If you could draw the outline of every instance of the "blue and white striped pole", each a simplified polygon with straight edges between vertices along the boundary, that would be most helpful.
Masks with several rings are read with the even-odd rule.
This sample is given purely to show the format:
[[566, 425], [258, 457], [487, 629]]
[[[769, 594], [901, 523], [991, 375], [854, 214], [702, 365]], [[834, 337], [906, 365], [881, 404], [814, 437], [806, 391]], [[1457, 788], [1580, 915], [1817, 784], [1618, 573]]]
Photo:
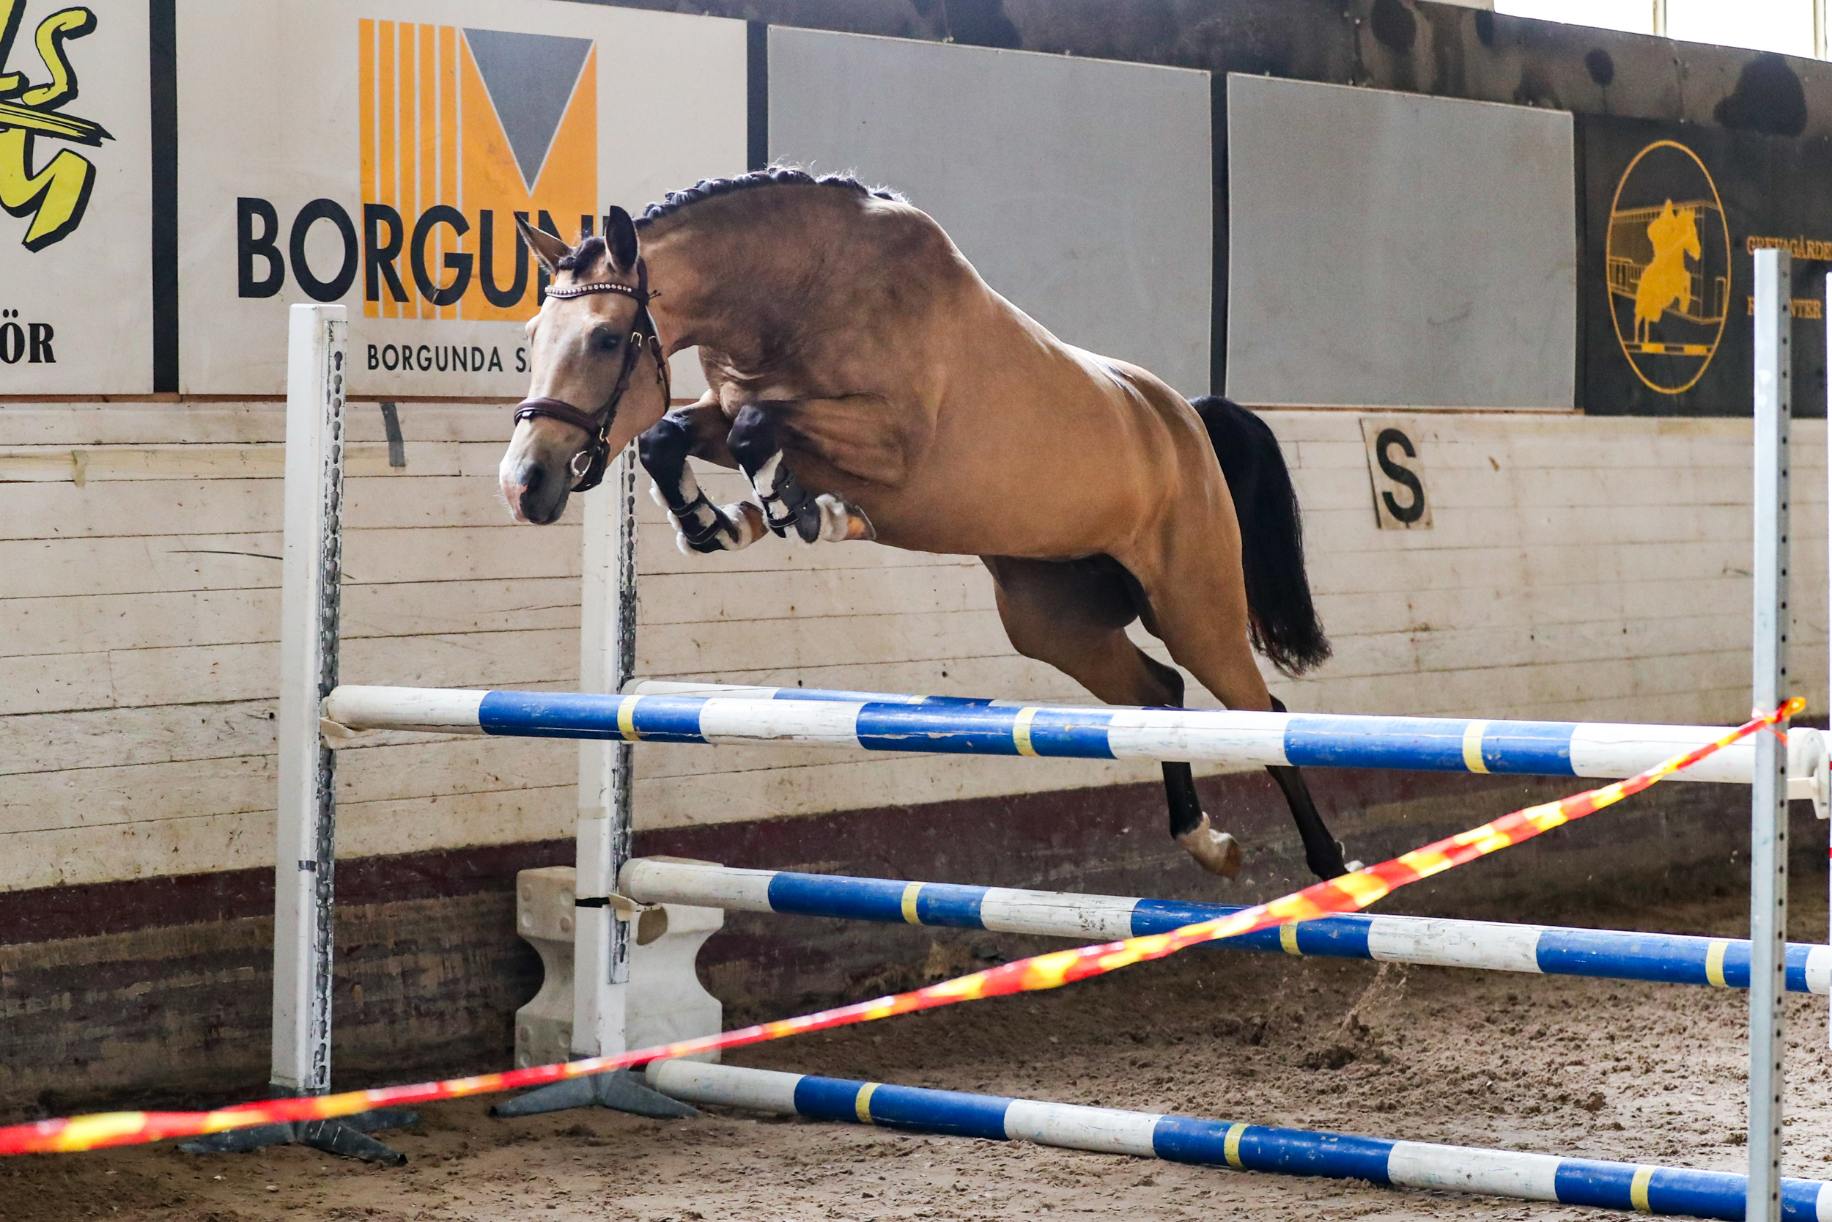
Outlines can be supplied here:
[[[1062, 707], [916, 698], [858, 699], [859, 694], [781, 690], [772, 700], [752, 694], [595, 694], [341, 686], [323, 703], [326, 721], [349, 730], [414, 730], [530, 737], [828, 747], [853, 750], [1208, 762], [1244, 767], [1286, 765], [1609, 778], [1627, 777], [1723, 735], [1720, 727], [1456, 719], [1106, 707]], [[1749, 784], [1754, 751], [1746, 741], [1720, 751], [1674, 778], [1680, 780]], [[1793, 730], [1789, 749], [1804, 787], [1817, 793], [1826, 771], [1824, 742], [1814, 730]]]
[[[874, 1083], [694, 1062], [664, 1061], [646, 1067], [651, 1086], [684, 1102], [991, 1140], [1021, 1140], [1062, 1148], [1254, 1171], [1361, 1181], [1385, 1186], [1445, 1190], [1673, 1216], [1743, 1219], [1744, 1175], [1385, 1139]], [[1782, 1187], [1782, 1217], [1800, 1222], [1832, 1221], [1832, 1183], [1790, 1179]]]
[[[674, 903], [721, 909], [1061, 937], [1086, 943], [1158, 933], [1230, 914], [1238, 908], [1204, 903], [742, 869], [699, 863], [636, 858], [621, 874], [621, 891], [641, 904]], [[1221, 948], [1438, 966], [1747, 989], [1750, 951], [1746, 940], [1449, 919], [1350, 914], [1286, 925], [1213, 944]], [[1832, 990], [1832, 946], [1789, 944], [1786, 957], [1786, 985], [1790, 991], [1825, 995]]]

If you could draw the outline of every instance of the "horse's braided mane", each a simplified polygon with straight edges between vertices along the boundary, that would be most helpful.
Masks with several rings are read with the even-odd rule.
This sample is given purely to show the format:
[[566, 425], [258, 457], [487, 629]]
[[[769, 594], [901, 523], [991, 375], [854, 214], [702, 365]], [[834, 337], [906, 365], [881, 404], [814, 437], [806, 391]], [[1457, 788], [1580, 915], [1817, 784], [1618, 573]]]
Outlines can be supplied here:
[[875, 198], [903, 202], [904, 196], [887, 188], [869, 186], [851, 175], [835, 174], [815, 175], [796, 165], [777, 164], [736, 177], [703, 179], [690, 187], [668, 193], [661, 201], [649, 204], [637, 222], [639, 228], [675, 213], [702, 200], [759, 187], [777, 185], [814, 186], [836, 188]]
[[[649, 204], [635, 223], [639, 229], [707, 199], [765, 186], [801, 186], [835, 188], [874, 198], [904, 203], [904, 197], [892, 189], [869, 186], [851, 175], [834, 174], [816, 175], [798, 166], [777, 164], [736, 177], [703, 179], [689, 187], [668, 193], [663, 200]], [[604, 254], [603, 237], [593, 236], [585, 239], [556, 264], [557, 270], [588, 272]]]

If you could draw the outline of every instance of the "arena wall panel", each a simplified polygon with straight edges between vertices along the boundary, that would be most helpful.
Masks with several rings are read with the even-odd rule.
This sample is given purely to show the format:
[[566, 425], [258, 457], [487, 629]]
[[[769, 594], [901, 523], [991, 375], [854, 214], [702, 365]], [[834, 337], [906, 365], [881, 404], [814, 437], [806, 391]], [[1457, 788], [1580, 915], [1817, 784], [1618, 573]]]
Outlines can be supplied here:
[[[277, 404], [28, 406], [0, 415], [0, 470], [32, 473], [0, 489], [0, 860], [0, 891], [258, 868], [271, 859], [280, 479]], [[1429, 531], [1378, 530], [1356, 414], [1271, 412], [1305, 506], [1311, 575], [1337, 656], [1311, 678], [1271, 681], [1293, 707], [1331, 711], [1731, 722], [1747, 705], [1749, 458], [1746, 426], [1726, 419], [1664, 422], [1513, 414], [1429, 414], [1408, 419], [1435, 517]], [[368, 403], [351, 411], [359, 474], [350, 479], [343, 676], [349, 681], [568, 688], [577, 681], [578, 515], [542, 530], [507, 525], [491, 479], [505, 424], [494, 408], [412, 403], [401, 408], [407, 466], [388, 468], [381, 413]], [[979, 562], [865, 546], [801, 548], [773, 541], [734, 555], [682, 557], [659, 510], [641, 497], [639, 669], [656, 677], [1084, 700], [1070, 680], [1009, 650]], [[893, 759], [656, 745], [638, 752], [638, 827], [679, 829], [981, 799], [1151, 779], [1151, 768], [1119, 763]], [[351, 857], [563, 840], [573, 815], [571, 751], [555, 745], [389, 737], [343, 753], [341, 847]], [[1813, 700], [1823, 695], [1825, 653], [1823, 425], [1803, 421], [1795, 449], [1794, 671]], [[735, 497], [737, 477], [718, 472], [708, 488]]]
[[1253, 405], [1569, 408], [1574, 401], [1577, 266], [1572, 126], [1569, 114], [1236, 74], [1227, 79], [1229, 215], [1227, 385], [1230, 396]]
[[1208, 388], [1211, 250], [1210, 80], [1206, 74], [1151, 66], [774, 27], [769, 32], [769, 155], [892, 184], [939, 220], [988, 282], [1068, 342], [1143, 365], [1189, 395]]

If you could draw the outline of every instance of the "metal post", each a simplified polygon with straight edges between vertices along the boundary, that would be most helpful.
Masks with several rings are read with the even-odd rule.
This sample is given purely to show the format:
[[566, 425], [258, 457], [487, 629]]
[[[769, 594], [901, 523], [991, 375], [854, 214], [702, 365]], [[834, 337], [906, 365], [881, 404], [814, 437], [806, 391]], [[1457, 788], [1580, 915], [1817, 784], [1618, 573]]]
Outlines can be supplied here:
[[[575, 1057], [613, 1055], [628, 1049], [626, 1022], [630, 949], [630, 906], [616, 895], [617, 879], [632, 850], [633, 744], [599, 740], [580, 743], [575, 879], [573, 1028], [570, 1047]], [[635, 453], [627, 447], [604, 485], [584, 496], [581, 625], [581, 691], [616, 693], [634, 676], [636, 658]], [[495, 1116], [529, 1115], [595, 1104], [659, 1118], [692, 1115], [696, 1111], [655, 1091], [638, 1075], [622, 1073], [573, 1079], [542, 1087], [491, 1108]]]
[[[277, 1094], [319, 1094], [330, 1089], [335, 838], [335, 758], [320, 734], [320, 704], [338, 682], [347, 317], [342, 305], [293, 305], [289, 314], [285, 461], [280, 690], [277, 705], [278, 774], [271, 1083]], [[298, 1141], [329, 1152], [396, 1164], [406, 1159], [367, 1134], [375, 1129], [413, 1122], [411, 1112], [373, 1112], [341, 1121], [258, 1126], [185, 1144], [193, 1152], [239, 1151]]]
[[[1787, 796], [1785, 752], [1774, 734], [1756, 735], [1756, 764], [1752, 774], [1751, 843], [1751, 928], [1747, 1220], [1779, 1220], [1783, 1066], [1782, 1011], [1786, 914]], [[1755, 254], [1754, 495], [1754, 590], [1753, 691], [1755, 708], [1774, 709], [1786, 688], [1788, 491], [1791, 343], [1791, 258], [1781, 251], [1765, 250]]]
[[[1826, 391], [1827, 415], [1826, 441], [1827, 445], [1828, 539], [1829, 560], [1832, 560], [1832, 362], [1829, 362]], [[1827, 326], [1828, 352], [1832, 354], [1832, 273], [1828, 273], [1826, 284], [1826, 303], [1825, 318]], [[1816, 812], [1821, 820], [1827, 820], [1830, 813], [1825, 803], [1816, 803]], [[1832, 1047], [1832, 1009], [1828, 1010], [1827, 1047]], [[1829, 941], [1832, 941], [1832, 891], [1829, 891]], [[1832, 674], [1828, 675], [1828, 708], [1832, 710]], [[1828, 590], [1828, 614], [1832, 617], [1832, 590]], [[1828, 870], [1828, 886], [1832, 889], [1832, 869]], [[1825, 0], [1820, 0], [1819, 10], [1824, 14]], [[1829, 647], [1832, 647], [1832, 629], [1829, 628]], [[1828, 861], [1832, 864], [1832, 851], [1828, 852]], [[1828, 829], [1832, 832], [1832, 821], [1828, 821]], [[1828, 656], [1832, 659], [1832, 648]]]

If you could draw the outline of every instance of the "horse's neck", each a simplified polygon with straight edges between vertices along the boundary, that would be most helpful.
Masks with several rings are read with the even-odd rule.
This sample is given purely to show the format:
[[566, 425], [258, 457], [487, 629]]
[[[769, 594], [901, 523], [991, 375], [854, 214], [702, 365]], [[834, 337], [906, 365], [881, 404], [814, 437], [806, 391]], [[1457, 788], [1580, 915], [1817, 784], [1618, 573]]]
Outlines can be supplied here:
[[764, 207], [716, 207], [752, 203], [742, 194], [697, 203], [656, 226], [652, 282], [662, 290], [657, 318], [671, 350], [696, 345], [723, 383], [780, 397], [827, 393], [895, 395], [926, 403], [938, 402], [946, 385], [966, 385], [933, 354], [960, 350], [963, 343], [1000, 344], [1018, 353], [1062, 355], [1056, 340], [985, 286], [931, 219], [913, 210], [900, 217], [885, 215], [859, 196], [819, 186], [760, 189]]
[[[655, 310], [670, 350], [697, 345], [737, 356], [760, 357], [767, 341], [781, 342], [781, 331], [819, 311], [820, 278], [817, 270], [844, 220], [843, 214], [825, 215], [830, 210], [796, 209], [779, 200], [751, 200], [735, 195], [701, 202], [657, 224], [654, 238], [644, 237], [644, 251], [658, 295]], [[811, 194], [820, 188], [799, 188], [798, 194]]]

